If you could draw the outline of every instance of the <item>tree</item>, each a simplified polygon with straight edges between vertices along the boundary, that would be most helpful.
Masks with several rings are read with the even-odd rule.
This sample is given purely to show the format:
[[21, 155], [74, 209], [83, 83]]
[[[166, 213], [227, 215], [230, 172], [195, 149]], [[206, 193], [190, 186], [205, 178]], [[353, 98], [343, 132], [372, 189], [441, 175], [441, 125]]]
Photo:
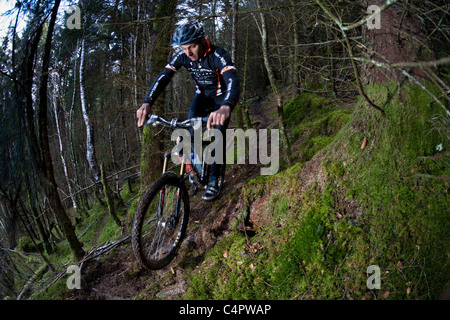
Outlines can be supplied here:
[[257, 0], [257, 6], [259, 10], [259, 14], [261, 22], [261, 29], [262, 51], [264, 60], [264, 64], [266, 68], [272, 90], [274, 94], [277, 99], [277, 104], [278, 122], [281, 136], [283, 137], [284, 142], [284, 146], [286, 154], [286, 158], [289, 164], [291, 164], [291, 148], [289, 138], [286, 129], [284, 120], [283, 105], [283, 96], [276, 81], [274, 73], [271, 65], [269, 59], [268, 36], [267, 25], [265, 17], [263, 11], [262, 13], [261, 1]]
[[87, 105], [84, 74], [85, 66], [85, 41], [84, 37], [81, 41], [80, 62], [80, 73], [79, 77], [80, 83], [80, 91], [81, 107], [84, 121], [86, 128], [86, 158], [90, 169], [96, 183], [101, 182], [100, 172], [96, 156], [94, 138], [94, 129], [91, 123], [88, 111]]
[[365, 42], [367, 49], [367, 57], [369, 61], [381, 64], [384, 67], [371, 67], [365, 68], [363, 76], [366, 83], [385, 83], [393, 79], [402, 79], [405, 75], [404, 70], [412, 77], [419, 80], [424, 79], [425, 73], [418, 67], [409, 68], [410, 70], [392, 66], [398, 63], [408, 63], [422, 61], [432, 61], [435, 57], [426, 36], [423, 31], [420, 20], [417, 17], [419, 13], [418, 8], [411, 5], [399, 3], [403, 1], [391, 1], [389, 7], [384, 0], [368, 1], [362, 1], [364, 8], [373, 5], [384, 9], [380, 14], [380, 28], [374, 28], [372, 29], [364, 28]]
[[52, 42], [53, 32], [55, 26], [60, 0], [56, 0], [54, 5], [51, 11], [51, 15], [44, 47], [44, 51], [42, 59], [41, 84], [39, 90], [38, 131], [35, 127], [32, 88], [34, 60], [37, 54], [38, 45], [43, 31], [44, 21], [41, 22], [36, 31], [34, 38], [31, 39], [30, 49], [25, 56], [24, 67], [24, 72], [22, 76], [26, 98], [26, 111], [27, 133], [28, 141], [37, 169], [37, 175], [44, 192], [47, 196], [57, 219], [60, 227], [62, 229], [75, 257], [80, 261], [85, 254], [75, 232], [74, 227], [64, 208], [59, 195], [54, 173], [48, 134], [48, 120], [47, 116], [48, 108], [48, 101], [47, 93]]
[[[162, 0], [158, 6], [156, 12], [152, 31], [155, 36], [155, 40], [151, 60], [151, 76], [153, 80], [164, 67], [167, 63], [170, 51], [170, 42], [174, 27], [174, 19], [177, 0]], [[155, 178], [161, 173], [162, 167], [162, 143], [160, 139], [155, 139], [157, 128], [151, 128], [145, 125], [143, 134], [141, 160], [141, 172], [142, 188], [145, 188], [153, 182]], [[164, 93], [162, 93], [151, 109], [154, 114], [164, 114]]]
[[60, 109], [59, 102], [62, 101], [60, 93], [60, 77], [58, 72], [54, 72], [52, 79], [52, 83], [53, 89], [52, 96], [51, 98], [53, 107], [53, 111], [55, 118], [56, 127], [56, 131], [58, 138], [59, 149], [60, 157], [63, 168], [65, 179], [69, 192], [69, 196], [72, 202], [72, 205], [75, 210], [79, 209], [75, 198], [73, 195], [72, 185], [70, 181], [67, 162], [64, 153], [62, 130], [60, 128], [60, 118], [59, 120]]

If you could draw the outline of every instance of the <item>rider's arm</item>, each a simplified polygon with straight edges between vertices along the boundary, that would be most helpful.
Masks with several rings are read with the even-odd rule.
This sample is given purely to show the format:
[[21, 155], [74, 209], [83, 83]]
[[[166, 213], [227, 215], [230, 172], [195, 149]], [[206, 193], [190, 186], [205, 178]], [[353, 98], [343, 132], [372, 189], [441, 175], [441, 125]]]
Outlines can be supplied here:
[[232, 62], [231, 58], [225, 50], [221, 48], [218, 48], [215, 53], [219, 66], [220, 73], [222, 76], [226, 84], [226, 90], [224, 100], [221, 105], [226, 105], [230, 107], [232, 111], [236, 105], [239, 99], [240, 93], [240, 87], [239, 78], [235, 67]]
[[165, 88], [175, 73], [183, 64], [183, 53], [182, 51], [176, 54], [175, 54], [171, 61], [157, 77], [151, 86], [145, 98], [141, 107], [137, 110], [136, 115], [138, 119], [138, 126], [140, 127], [144, 124], [147, 117], [151, 112], [151, 107], [154, 103], [157, 98]]
[[218, 47], [214, 53], [216, 58], [215, 60], [218, 65], [216, 66], [224, 80], [226, 84], [226, 90], [224, 99], [220, 108], [216, 111], [211, 113], [208, 120], [207, 125], [208, 130], [217, 125], [223, 125], [230, 116], [232, 111], [236, 105], [239, 99], [240, 91], [239, 77], [238, 76], [235, 68], [229, 55], [224, 49]]
[[144, 103], [148, 103], [152, 105], [170, 81], [173, 76], [178, 69], [183, 65], [184, 53], [181, 51], [174, 55], [171, 61], [166, 66], [162, 72], [157, 76], [150, 88], [143, 102]]
[[150, 88], [147, 95], [144, 100], [142, 106], [137, 110], [136, 115], [138, 119], [138, 127], [140, 127], [144, 124], [146, 120], [148, 115], [151, 114], [151, 107], [154, 103], [157, 98], [160, 94], [165, 88], [170, 81], [175, 71], [171, 70], [166, 67], [157, 77]]

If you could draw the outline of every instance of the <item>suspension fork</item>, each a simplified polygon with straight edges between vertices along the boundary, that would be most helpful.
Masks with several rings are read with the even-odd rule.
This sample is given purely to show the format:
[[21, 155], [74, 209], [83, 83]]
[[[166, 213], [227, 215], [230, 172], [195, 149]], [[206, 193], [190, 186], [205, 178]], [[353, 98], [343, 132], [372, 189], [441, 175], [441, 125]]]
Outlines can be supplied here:
[[[160, 190], [159, 195], [159, 200], [157, 214], [158, 220], [161, 219], [162, 215], [162, 209], [164, 205], [165, 197], [165, 187], [164, 187]], [[164, 160], [162, 174], [166, 173], [167, 170], [168, 160], [171, 154], [169, 152], [165, 152], [164, 156]]]
[[[181, 184], [184, 183], [184, 177], [186, 165], [184, 157], [180, 157], [181, 162], [180, 173], [180, 185], [176, 189], [175, 210], [174, 214], [173, 227], [178, 223], [179, 215], [181, 200]], [[164, 207], [165, 195], [165, 188], [161, 188], [159, 195], [158, 218], [159, 220], [162, 216], [162, 208]], [[171, 157], [171, 153], [165, 151], [164, 157], [163, 170], [162, 174], [166, 173], [169, 159]]]
[[181, 186], [184, 182], [184, 178], [186, 166], [185, 160], [184, 156], [181, 157], [180, 176], [179, 185], [176, 190], [176, 202], [174, 220], [174, 227], [178, 222], [180, 209], [181, 199]]

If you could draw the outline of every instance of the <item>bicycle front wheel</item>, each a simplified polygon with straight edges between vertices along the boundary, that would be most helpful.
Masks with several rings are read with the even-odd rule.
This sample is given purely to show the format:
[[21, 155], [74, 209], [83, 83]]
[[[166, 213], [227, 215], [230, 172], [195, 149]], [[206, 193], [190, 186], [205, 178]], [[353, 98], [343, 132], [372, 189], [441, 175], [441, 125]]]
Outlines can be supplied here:
[[133, 221], [132, 236], [132, 245], [135, 256], [139, 263], [145, 267], [153, 270], [162, 268], [171, 262], [177, 251], [185, 234], [187, 226], [189, 213], [189, 200], [187, 191], [184, 185], [177, 176], [170, 174], [164, 174], [146, 191], [139, 204]]

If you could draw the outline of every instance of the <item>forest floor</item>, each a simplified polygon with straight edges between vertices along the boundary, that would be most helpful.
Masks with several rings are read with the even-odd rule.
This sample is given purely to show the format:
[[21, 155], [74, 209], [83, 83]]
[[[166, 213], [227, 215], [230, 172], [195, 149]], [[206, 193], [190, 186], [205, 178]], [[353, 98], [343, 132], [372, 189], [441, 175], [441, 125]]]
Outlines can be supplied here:
[[[190, 193], [190, 213], [187, 234], [175, 259], [166, 267], [160, 270], [152, 271], [143, 268], [136, 262], [129, 239], [113, 250], [85, 263], [81, 271], [82, 277], [81, 289], [73, 291], [69, 299], [82, 300], [116, 300], [139, 299], [179, 299], [185, 293], [187, 284], [185, 274], [194, 268], [198, 268], [203, 262], [205, 253], [212, 248], [219, 239], [231, 229], [231, 222], [237, 219], [236, 215], [244, 204], [241, 194], [242, 189], [248, 181], [260, 175], [260, 167], [256, 165], [245, 164], [241, 165], [236, 164], [227, 166], [224, 186], [218, 199], [213, 202], [201, 200], [202, 190], [195, 196]], [[264, 98], [260, 98], [253, 103], [252, 121], [256, 128], [267, 128], [270, 124], [270, 120], [260, 108]], [[229, 128], [235, 127], [235, 120], [233, 115]], [[245, 227], [242, 222], [240, 228], [244, 231]], [[131, 230], [131, 226], [128, 226], [127, 230]]]

